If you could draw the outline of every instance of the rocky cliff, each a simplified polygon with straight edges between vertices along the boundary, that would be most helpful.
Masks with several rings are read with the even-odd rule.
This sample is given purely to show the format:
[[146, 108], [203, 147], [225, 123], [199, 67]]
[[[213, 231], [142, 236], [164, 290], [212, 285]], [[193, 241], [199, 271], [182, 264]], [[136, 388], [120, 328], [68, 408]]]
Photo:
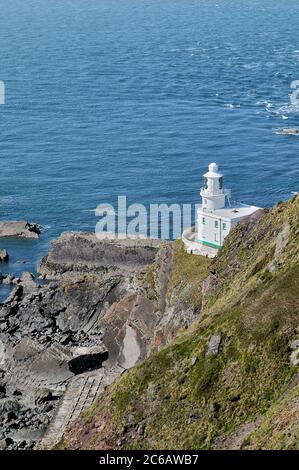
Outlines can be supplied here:
[[[201, 283], [207, 274], [208, 260], [196, 258], [187, 264], [181, 246], [155, 240], [98, 240], [93, 234], [73, 233], [64, 233], [53, 245], [48, 255], [39, 263], [40, 278], [35, 280], [30, 273], [26, 273], [19, 279], [8, 275], [0, 277], [0, 282], [12, 286], [12, 292], [0, 308], [0, 447], [10, 449], [42, 447], [51, 447], [61, 438], [65, 426], [93, 402], [95, 397], [112, 381], [127, 369], [142, 361], [154, 350], [158, 350], [168, 342], [182, 329], [188, 328], [200, 314]], [[196, 278], [188, 282], [192, 267], [199, 266]], [[185, 271], [186, 277], [177, 287], [178, 276]], [[197, 285], [196, 295], [190, 292], [190, 287], [195, 281]]]
[[[67, 449], [250, 449], [293, 449], [299, 447], [299, 370], [299, 196], [286, 203], [280, 203], [272, 209], [261, 211], [237, 226], [229, 235], [219, 255], [211, 264], [203, 258], [185, 254], [179, 242], [165, 248], [173, 254], [169, 257], [164, 251], [144, 274], [146, 282], [131, 303], [127, 298], [126, 306], [114, 304], [107, 317], [108, 322], [128, 310], [135, 313], [127, 314], [139, 332], [139, 315], [149, 310], [155, 328], [146, 325], [148, 333], [147, 352], [141, 357], [146, 359], [121, 375], [68, 429], [57, 448]], [[179, 329], [179, 322], [183, 327], [185, 322], [186, 330]]]

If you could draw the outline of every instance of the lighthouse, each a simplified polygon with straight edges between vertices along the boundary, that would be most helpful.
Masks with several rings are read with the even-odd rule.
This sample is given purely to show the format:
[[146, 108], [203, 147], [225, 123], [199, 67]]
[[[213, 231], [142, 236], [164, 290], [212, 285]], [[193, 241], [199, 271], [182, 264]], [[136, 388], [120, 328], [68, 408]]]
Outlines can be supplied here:
[[204, 174], [204, 187], [201, 188], [200, 194], [202, 197], [202, 208], [212, 211], [216, 209], [221, 209], [225, 207], [226, 199], [226, 194], [223, 188], [223, 176], [218, 170], [218, 165], [215, 163], [211, 163], [208, 168], [208, 172]]
[[208, 171], [203, 175], [204, 179], [204, 184], [200, 191], [201, 201], [197, 211], [197, 222], [196, 227], [191, 227], [183, 232], [182, 238], [188, 253], [203, 255], [211, 258], [216, 256], [219, 250], [223, 245], [225, 238], [233, 227], [244, 218], [254, 213], [259, 207], [238, 203], [231, 204], [231, 190], [223, 188], [223, 175], [219, 170], [217, 163], [211, 163], [208, 168]]

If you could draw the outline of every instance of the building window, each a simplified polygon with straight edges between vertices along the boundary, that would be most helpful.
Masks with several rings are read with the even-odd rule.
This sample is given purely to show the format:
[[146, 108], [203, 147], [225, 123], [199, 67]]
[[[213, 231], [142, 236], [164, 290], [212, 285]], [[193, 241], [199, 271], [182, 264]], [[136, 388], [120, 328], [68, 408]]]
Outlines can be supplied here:
[[227, 228], [227, 224], [225, 223], [223, 223], [223, 230], [226, 230]]
[[216, 220], [214, 223], [216, 229], [217, 227], [218, 229], [219, 224], [220, 223]]
[[205, 177], [204, 180], [204, 189], [208, 189], [208, 178]]
[[219, 179], [219, 189], [222, 190], [223, 186], [223, 179], [221, 176]]
[[205, 225], [205, 218], [203, 216], [202, 220], [202, 224]]
[[218, 236], [216, 233], [214, 236], [215, 243], [216, 242], [220, 241], [218, 240]]

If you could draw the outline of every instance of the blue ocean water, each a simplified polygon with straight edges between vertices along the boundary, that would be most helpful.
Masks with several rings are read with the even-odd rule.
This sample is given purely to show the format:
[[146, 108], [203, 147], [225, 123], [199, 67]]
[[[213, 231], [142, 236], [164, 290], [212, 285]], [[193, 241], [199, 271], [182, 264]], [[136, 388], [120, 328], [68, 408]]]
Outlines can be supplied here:
[[41, 223], [45, 229], [40, 241], [0, 240], [0, 247], [6, 247], [12, 257], [7, 271], [18, 273], [25, 269], [34, 270], [37, 262], [46, 252], [52, 239], [65, 230], [93, 230], [97, 221], [93, 209], [100, 203], [116, 203], [117, 195], [126, 195], [130, 203], [196, 203], [203, 173], [210, 161], [217, 161], [226, 176], [225, 185], [231, 188], [240, 200], [262, 206], [269, 206], [298, 190], [299, 137], [274, 134], [275, 128], [299, 126], [299, 110], [290, 104], [291, 82], [299, 79], [299, 4], [297, 0], [60, 0], [0, 0], [0, 79], [6, 84], [6, 104], [0, 107], [0, 219], [24, 218]]

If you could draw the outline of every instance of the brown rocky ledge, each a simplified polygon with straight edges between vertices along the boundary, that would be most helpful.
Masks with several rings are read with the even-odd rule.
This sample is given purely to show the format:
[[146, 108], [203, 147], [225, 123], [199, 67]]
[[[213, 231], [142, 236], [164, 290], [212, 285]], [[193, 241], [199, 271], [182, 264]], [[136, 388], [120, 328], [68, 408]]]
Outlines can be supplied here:
[[16, 237], [32, 239], [38, 239], [41, 231], [41, 226], [35, 223], [31, 223], [25, 220], [21, 220], [19, 221], [0, 221], [0, 237]]
[[68, 273], [80, 272], [109, 273], [119, 274], [140, 271], [154, 262], [157, 253], [162, 244], [159, 240], [151, 239], [109, 239], [99, 240], [95, 234], [78, 232], [65, 232], [56, 240], [52, 243], [52, 247], [48, 255], [42, 259], [39, 267], [39, 271], [42, 276], [47, 279], [56, 279]]

